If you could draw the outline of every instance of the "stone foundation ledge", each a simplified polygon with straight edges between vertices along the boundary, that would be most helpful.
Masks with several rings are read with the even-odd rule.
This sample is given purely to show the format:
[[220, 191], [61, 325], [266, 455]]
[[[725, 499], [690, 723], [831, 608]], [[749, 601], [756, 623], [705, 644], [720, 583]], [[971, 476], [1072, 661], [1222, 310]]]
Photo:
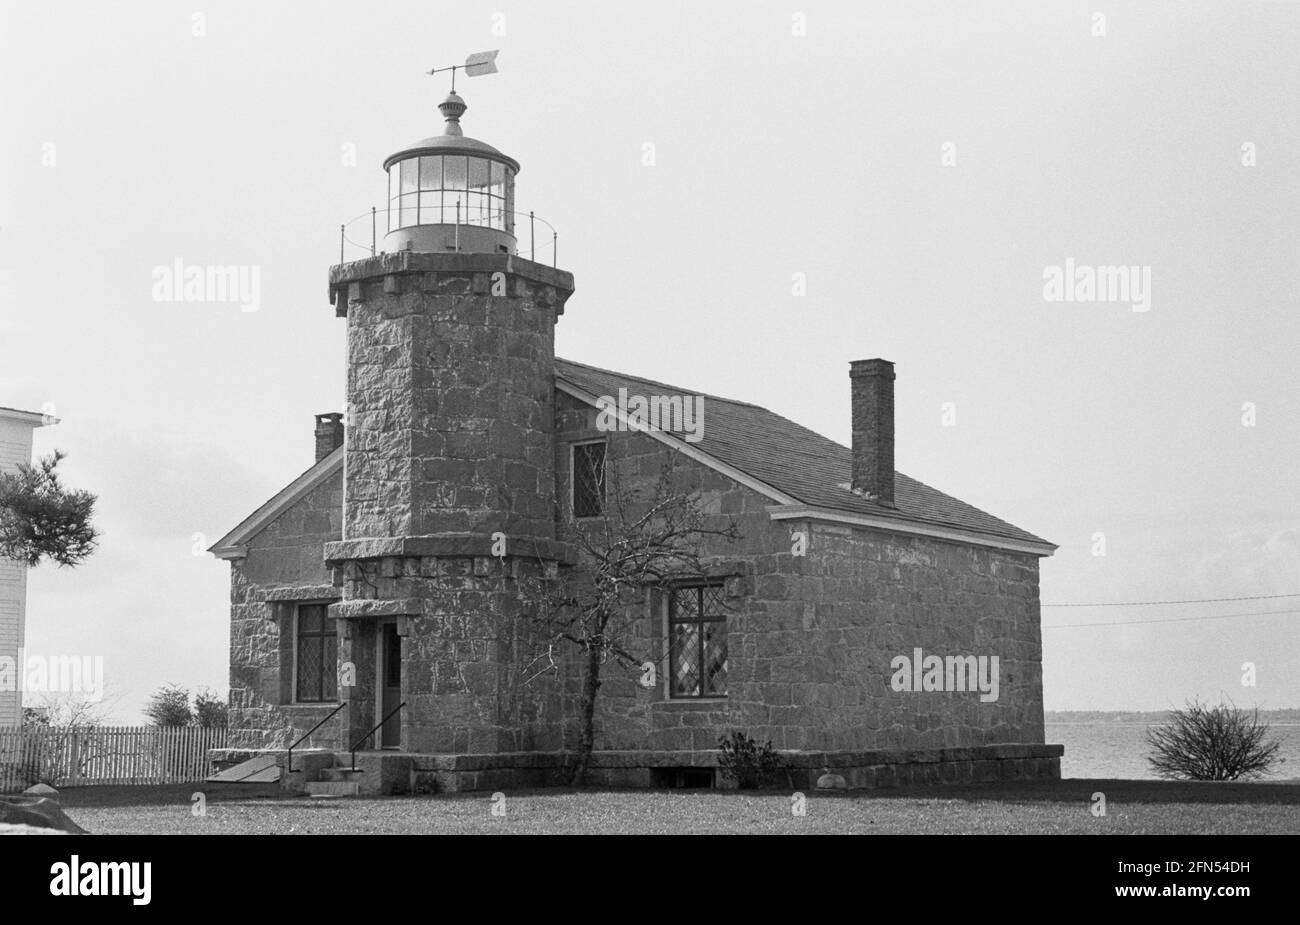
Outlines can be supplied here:
[[[849, 789], [867, 789], [918, 784], [959, 784], [1020, 780], [1059, 780], [1063, 745], [1011, 743], [963, 748], [850, 751], [781, 751], [785, 778], [776, 786], [811, 791], [826, 769], [843, 777]], [[564, 786], [573, 755], [562, 752], [513, 752], [490, 754], [436, 754], [391, 751], [357, 753], [357, 766], [367, 772], [362, 779], [367, 793], [498, 791]], [[717, 750], [613, 750], [593, 752], [589, 767], [589, 783], [598, 787], [621, 788], [671, 787], [679, 785], [684, 771], [703, 772], [706, 780], [719, 789], [734, 786], [720, 775]], [[281, 783], [290, 789], [314, 777], [317, 770], [334, 765], [345, 766], [349, 755], [322, 748], [294, 749], [295, 773]], [[283, 767], [286, 748], [223, 748], [209, 750], [209, 757], [217, 771], [258, 756], [273, 755]]]
[[[1013, 780], [1059, 780], [1063, 745], [1005, 744], [988, 746], [923, 750], [897, 749], [854, 752], [781, 751], [786, 787], [812, 790], [826, 769], [842, 776], [850, 789], [869, 789], [912, 784], [945, 783], [957, 784]], [[412, 754], [411, 759], [412, 789], [418, 792], [454, 792], [551, 787], [565, 784], [564, 771], [572, 759], [567, 753], [454, 754]], [[674, 775], [684, 770], [703, 771], [717, 788], [732, 786], [719, 772], [717, 751], [635, 751], [594, 751], [589, 767], [589, 783], [606, 787], [676, 786]]]
[[[779, 751], [788, 768], [815, 769], [878, 765], [1044, 758], [1061, 758], [1064, 750], [1062, 745], [1002, 744], [976, 747], [936, 749], [897, 749], [862, 751]], [[563, 766], [570, 756], [566, 752], [507, 752], [492, 754], [411, 754], [416, 770], [443, 771], [471, 771], [505, 767], [526, 768], [553, 768]], [[718, 750], [600, 750], [592, 753], [590, 766], [594, 768], [669, 767], [713, 768], [718, 766]]]

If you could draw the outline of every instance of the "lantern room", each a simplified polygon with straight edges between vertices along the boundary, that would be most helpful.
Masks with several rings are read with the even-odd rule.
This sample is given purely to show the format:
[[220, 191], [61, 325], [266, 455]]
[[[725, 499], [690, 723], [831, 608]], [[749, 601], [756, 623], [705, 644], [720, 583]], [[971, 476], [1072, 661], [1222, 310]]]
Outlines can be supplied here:
[[454, 89], [438, 107], [446, 120], [443, 134], [422, 140], [388, 157], [383, 166], [388, 176], [386, 251], [497, 253], [515, 254], [514, 183], [520, 164], [486, 143], [464, 136], [458, 120], [468, 107]]

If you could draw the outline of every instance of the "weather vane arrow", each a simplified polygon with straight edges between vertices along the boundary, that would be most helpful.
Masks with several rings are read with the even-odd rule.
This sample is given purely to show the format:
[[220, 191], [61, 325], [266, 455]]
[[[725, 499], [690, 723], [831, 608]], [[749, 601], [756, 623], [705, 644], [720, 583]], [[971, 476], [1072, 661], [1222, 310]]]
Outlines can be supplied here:
[[450, 70], [452, 73], [451, 92], [455, 93], [455, 85], [456, 71], [462, 68], [467, 76], [479, 76], [498, 72], [495, 61], [500, 50], [492, 50], [470, 54], [462, 65], [457, 65], [442, 67], [436, 67], [428, 71], [429, 76]]

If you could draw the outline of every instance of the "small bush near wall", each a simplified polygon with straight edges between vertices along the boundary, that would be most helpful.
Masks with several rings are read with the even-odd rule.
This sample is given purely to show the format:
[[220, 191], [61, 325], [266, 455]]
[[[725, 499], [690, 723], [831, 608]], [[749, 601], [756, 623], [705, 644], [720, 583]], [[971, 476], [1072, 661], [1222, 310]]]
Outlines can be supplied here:
[[784, 768], [782, 760], [769, 741], [761, 745], [745, 733], [733, 730], [730, 737], [719, 737], [719, 767], [724, 778], [735, 782], [740, 789], [751, 789], [774, 786], [779, 782]]

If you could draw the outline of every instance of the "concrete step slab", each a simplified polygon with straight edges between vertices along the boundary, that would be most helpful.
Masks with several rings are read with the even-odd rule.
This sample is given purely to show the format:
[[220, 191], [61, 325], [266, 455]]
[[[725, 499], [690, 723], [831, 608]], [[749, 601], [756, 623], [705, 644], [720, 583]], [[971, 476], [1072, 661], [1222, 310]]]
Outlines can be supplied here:
[[315, 781], [306, 783], [305, 788], [306, 793], [313, 797], [337, 797], [356, 796], [359, 792], [359, 786], [356, 782], [344, 781]]

